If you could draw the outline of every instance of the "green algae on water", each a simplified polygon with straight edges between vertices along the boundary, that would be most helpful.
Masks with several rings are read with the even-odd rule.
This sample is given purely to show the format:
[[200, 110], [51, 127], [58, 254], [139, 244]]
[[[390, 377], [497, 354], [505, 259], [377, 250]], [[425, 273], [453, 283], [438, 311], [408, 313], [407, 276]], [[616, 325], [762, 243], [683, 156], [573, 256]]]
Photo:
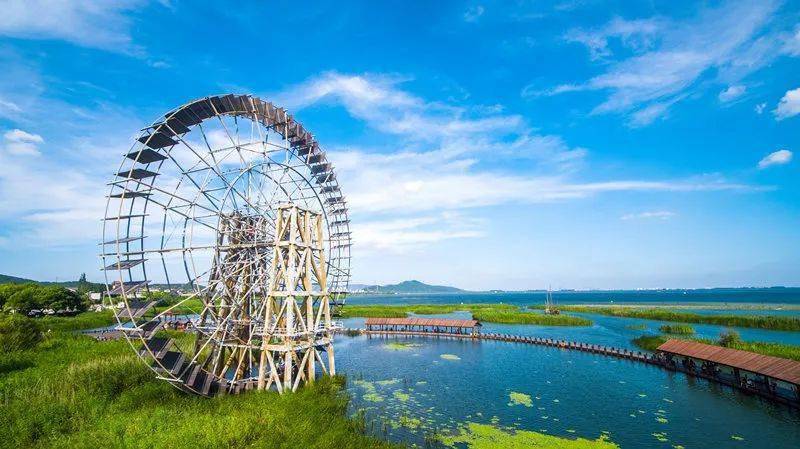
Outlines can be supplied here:
[[378, 381], [375, 383], [381, 386], [385, 386], [394, 385], [400, 382], [400, 379], [395, 378], [391, 379]]
[[409, 417], [404, 415], [399, 417], [399, 422], [401, 426], [413, 430], [418, 428], [422, 426], [422, 421], [418, 418]]
[[422, 346], [422, 345], [417, 343], [397, 342], [391, 342], [384, 345], [385, 349], [396, 351], [406, 351]]
[[382, 402], [384, 401], [384, 397], [374, 392], [370, 392], [365, 394], [361, 397], [366, 401], [373, 402]]
[[547, 449], [619, 449], [619, 446], [612, 442], [604, 435], [595, 440], [579, 438], [576, 439], [547, 435], [542, 432], [523, 430], [507, 430], [488, 424], [473, 423], [471, 422], [459, 428], [458, 433], [454, 435], [442, 435], [437, 438], [447, 447], [455, 448], [461, 443], [472, 449], [520, 449], [532, 447]]
[[394, 398], [402, 402], [407, 402], [410, 398], [410, 394], [402, 392], [401, 390], [398, 390], [393, 392], [393, 394]]
[[528, 407], [532, 407], [532, 400], [531, 396], [523, 393], [511, 391], [509, 394], [510, 401], [508, 405], [510, 406], [517, 405], [522, 405]]
[[441, 353], [440, 358], [446, 360], [456, 361], [460, 360], [460, 357], [456, 355], [452, 354], [442, 354]]
[[362, 380], [356, 380], [352, 383], [364, 390], [364, 394], [362, 397], [365, 401], [372, 402], [383, 402], [384, 398], [376, 392], [375, 386], [373, 382]]

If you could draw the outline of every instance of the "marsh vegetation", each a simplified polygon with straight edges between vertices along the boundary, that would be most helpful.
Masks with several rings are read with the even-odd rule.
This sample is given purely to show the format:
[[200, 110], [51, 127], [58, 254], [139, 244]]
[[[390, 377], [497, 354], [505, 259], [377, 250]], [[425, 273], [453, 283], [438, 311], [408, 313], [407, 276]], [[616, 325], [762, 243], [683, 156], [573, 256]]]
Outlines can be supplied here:
[[511, 324], [524, 324], [558, 326], [588, 326], [592, 324], [591, 320], [566, 314], [554, 315], [547, 315], [538, 311], [523, 310], [519, 306], [504, 304], [447, 304], [429, 305], [349, 305], [343, 309], [342, 314], [344, 318], [364, 317], [403, 318], [410, 314], [425, 315], [445, 314], [462, 311], [471, 313], [473, 319], [484, 322]]
[[[683, 312], [661, 307], [644, 308], [624, 306], [603, 307], [598, 306], [564, 305], [558, 307], [564, 311], [604, 315], [618, 317], [647, 319], [674, 322], [708, 324], [732, 327], [754, 328], [775, 330], [794, 331], [800, 330], [800, 318], [788, 316], [752, 315], [702, 314]], [[531, 306], [538, 309], [543, 306]]]

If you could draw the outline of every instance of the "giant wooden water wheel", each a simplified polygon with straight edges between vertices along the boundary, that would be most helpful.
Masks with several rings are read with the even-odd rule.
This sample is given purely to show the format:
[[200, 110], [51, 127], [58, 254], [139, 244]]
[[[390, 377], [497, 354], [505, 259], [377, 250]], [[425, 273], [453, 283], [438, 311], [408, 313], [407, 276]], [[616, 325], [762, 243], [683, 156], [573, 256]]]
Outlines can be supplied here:
[[[347, 206], [332, 165], [312, 135], [285, 110], [250, 95], [226, 95], [200, 98], [165, 114], [143, 130], [112, 179], [103, 224], [102, 257], [109, 299], [121, 306], [116, 312], [117, 324], [136, 351], [161, 378], [186, 391], [204, 395], [239, 392], [251, 388], [292, 390], [317, 376], [317, 367], [324, 373], [334, 373], [332, 310], [343, 305], [349, 281], [351, 241]], [[159, 289], [178, 293], [177, 298], [153, 293]]]

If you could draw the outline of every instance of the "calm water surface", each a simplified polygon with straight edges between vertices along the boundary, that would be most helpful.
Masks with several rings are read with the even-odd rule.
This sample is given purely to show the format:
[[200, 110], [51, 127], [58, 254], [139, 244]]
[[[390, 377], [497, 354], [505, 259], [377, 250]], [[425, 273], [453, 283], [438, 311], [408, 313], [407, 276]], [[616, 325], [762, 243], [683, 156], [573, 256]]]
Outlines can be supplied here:
[[[425, 446], [425, 436], [469, 422], [490, 423], [568, 437], [598, 438], [604, 431], [623, 448], [671, 448], [676, 445], [692, 448], [785, 448], [800, 447], [800, 413], [703, 381], [698, 381], [648, 365], [579, 352], [538, 346], [489, 341], [457, 341], [426, 338], [342, 336], [336, 342], [338, 370], [348, 376], [353, 412], [363, 410], [372, 433], [389, 439]], [[510, 404], [510, 395], [513, 391], [531, 396], [531, 406]], [[397, 342], [412, 343], [410, 347], [397, 350]]]
[[[348, 376], [348, 388], [353, 395], [352, 411], [364, 413], [371, 432], [387, 439], [425, 446], [427, 434], [455, 429], [466, 422], [488, 423], [568, 437], [598, 438], [603, 432], [623, 448], [800, 448], [800, 412], [719, 386], [643, 364], [585, 353], [538, 346], [490, 341], [461, 341], [408, 337], [339, 337], [336, 341], [338, 370]], [[635, 349], [630, 340], [638, 335], [658, 333], [659, 321], [631, 319], [584, 314], [595, 322], [589, 327], [552, 327], [485, 323], [484, 331], [565, 339]], [[419, 303], [502, 302], [522, 305], [542, 303], [543, 294], [474, 294], [466, 295], [428, 295], [354, 296], [350, 303]], [[755, 292], [747, 290], [746, 294], [717, 294], [702, 301], [745, 303], [770, 302], [798, 305], [795, 288]], [[800, 344], [800, 333], [737, 328], [744, 339]], [[628, 302], [668, 303], [701, 301], [679, 295], [628, 294]], [[601, 297], [621, 302], [618, 295], [570, 293], [572, 299], [556, 296], [560, 303], [601, 303]], [[693, 325], [701, 337], [715, 338], [723, 330], [721, 326]], [[512, 392], [530, 396], [530, 405], [516, 403], [509, 398]], [[701, 313], [731, 313], [729, 309], [689, 309]], [[363, 319], [345, 319], [346, 327], [363, 327]], [[468, 312], [440, 315], [449, 318], [468, 318]], [[645, 330], [629, 329], [635, 324], [645, 324]], [[761, 313], [765, 311], [744, 310], [733, 313]], [[799, 311], [782, 311], [791, 315]]]

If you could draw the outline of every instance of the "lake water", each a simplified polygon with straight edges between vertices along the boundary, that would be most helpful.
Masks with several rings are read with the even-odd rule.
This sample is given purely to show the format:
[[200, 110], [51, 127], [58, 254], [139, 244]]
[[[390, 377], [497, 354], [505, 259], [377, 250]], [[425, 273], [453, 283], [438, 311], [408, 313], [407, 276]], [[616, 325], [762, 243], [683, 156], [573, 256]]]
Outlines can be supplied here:
[[[678, 304], [698, 305], [704, 303], [738, 305], [783, 304], [800, 308], [800, 288], [779, 288], [757, 289], [747, 289], [662, 290], [630, 291], [557, 291], [552, 293], [554, 300], [562, 304], [610, 304], [640, 303], [673, 305]], [[348, 303], [357, 304], [414, 304], [489, 303], [501, 302], [519, 305], [544, 304], [546, 293], [542, 292], [507, 293], [466, 293], [411, 295], [352, 295], [348, 297]]]
[[[462, 341], [409, 337], [338, 337], [336, 341], [337, 369], [348, 376], [348, 388], [353, 396], [352, 412], [363, 411], [370, 431], [379, 436], [425, 447], [427, 437], [438, 431], [450, 431], [470, 422], [535, 431], [562, 437], [595, 439], [604, 434], [623, 448], [800, 448], [800, 412], [714, 384], [644, 364], [602, 356], [547, 347], [492, 341]], [[588, 327], [554, 327], [484, 323], [484, 331], [564, 339], [636, 349], [629, 340], [644, 333], [657, 333], [660, 322], [585, 314], [595, 323]], [[354, 296], [349, 303], [428, 303], [500, 302], [524, 305], [542, 303], [544, 294], [428, 295]], [[737, 328], [744, 339], [800, 344], [800, 333]], [[555, 298], [562, 303], [602, 303], [596, 294], [571, 293], [573, 299]], [[713, 302], [760, 303], [763, 296], [750, 292], [730, 300], [705, 299]], [[632, 295], [627, 302], [699, 302], [682, 298], [678, 300]], [[715, 338], [723, 328], [719, 326], [693, 325], [701, 337]], [[796, 296], [782, 294], [773, 297], [776, 303], [797, 304]], [[361, 327], [364, 319], [345, 319], [345, 327]], [[723, 309], [702, 309], [704, 313], [731, 312]], [[467, 313], [454, 313], [442, 317], [465, 318]], [[634, 324], [645, 324], [646, 330], [629, 329]]]

